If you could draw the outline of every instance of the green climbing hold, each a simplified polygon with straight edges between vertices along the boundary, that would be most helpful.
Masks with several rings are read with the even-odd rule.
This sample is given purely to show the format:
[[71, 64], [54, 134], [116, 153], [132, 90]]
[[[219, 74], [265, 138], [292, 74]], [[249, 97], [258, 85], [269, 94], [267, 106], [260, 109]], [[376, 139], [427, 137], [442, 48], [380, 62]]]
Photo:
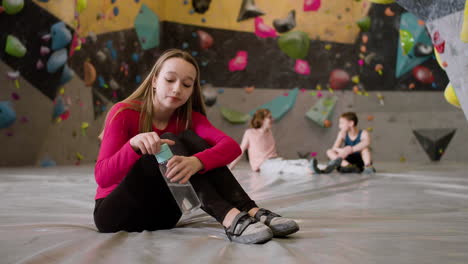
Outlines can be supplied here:
[[294, 59], [302, 59], [306, 57], [308, 53], [310, 42], [308, 35], [306, 33], [299, 31], [293, 31], [295, 32], [290, 32], [283, 35], [278, 39], [278, 44], [281, 50], [285, 53], [290, 57]]
[[401, 30], [400, 28], [400, 44], [402, 48], [404, 56], [405, 55], [406, 55], [410, 52], [414, 45], [414, 39], [412, 33], [407, 30]]
[[333, 111], [337, 102], [338, 98], [336, 96], [332, 96], [328, 98], [323, 97], [310, 108], [306, 113], [306, 117], [318, 125], [322, 127], [329, 127], [331, 124], [330, 120], [332, 119], [333, 115]]
[[20, 58], [25, 56], [27, 50], [25, 46], [15, 37], [11, 35], [8, 35], [7, 37], [5, 49], [5, 52], [10, 55], [13, 56]]
[[229, 122], [233, 124], [242, 124], [247, 122], [251, 117], [250, 115], [223, 107], [220, 108], [222, 116]]
[[23, 9], [24, 5], [24, 0], [3, 0], [2, 3], [4, 9], [7, 14], [13, 15], [18, 13]]
[[358, 25], [362, 32], [368, 32], [371, 26], [371, 20], [369, 16], [366, 16], [357, 21], [357, 25]]
[[135, 18], [134, 23], [135, 30], [137, 34], [141, 47], [145, 50], [151, 49], [159, 46], [160, 42], [160, 23], [159, 16], [154, 12], [146, 4], [142, 4], [140, 11]]
[[87, 5], [87, 0], [78, 0], [76, 3], [76, 11], [79, 13], [83, 12], [82, 11], [86, 9]]

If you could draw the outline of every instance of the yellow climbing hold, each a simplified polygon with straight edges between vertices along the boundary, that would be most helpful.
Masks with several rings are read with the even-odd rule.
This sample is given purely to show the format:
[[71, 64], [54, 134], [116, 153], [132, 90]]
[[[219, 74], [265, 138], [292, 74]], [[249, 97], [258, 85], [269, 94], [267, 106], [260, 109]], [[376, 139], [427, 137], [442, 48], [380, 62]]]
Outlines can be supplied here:
[[454, 89], [453, 90], [453, 86], [449, 83], [446, 88], [444, 92], [444, 96], [447, 102], [448, 102], [454, 106], [461, 108], [461, 106], [458, 99]]
[[76, 158], [79, 160], [83, 160], [84, 158], [84, 157], [81, 153], [77, 152], [76, 153]]
[[465, 5], [464, 16], [462, 28], [460, 35], [460, 39], [464, 42], [468, 42], [468, 0], [467, 0]]
[[87, 5], [87, 0], [77, 0], [76, 5], [76, 10], [79, 14], [80, 13], [85, 9], [86, 9]]
[[356, 75], [352, 77], [352, 82], [356, 83], [356, 84], [360, 82], [360, 80], [359, 75]]

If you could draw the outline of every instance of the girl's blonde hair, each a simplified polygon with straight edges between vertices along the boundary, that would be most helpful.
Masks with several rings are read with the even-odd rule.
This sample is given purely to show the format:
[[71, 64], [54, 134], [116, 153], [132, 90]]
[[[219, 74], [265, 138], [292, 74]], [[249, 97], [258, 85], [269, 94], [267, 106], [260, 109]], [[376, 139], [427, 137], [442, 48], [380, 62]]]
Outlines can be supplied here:
[[[164, 52], [158, 59], [150, 72], [146, 78], [136, 90], [129, 96], [121, 102], [126, 104], [115, 113], [109, 122], [110, 123], [117, 115], [117, 114], [126, 109], [131, 109], [140, 112], [139, 125], [139, 132], [141, 133], [153, 131], [152, 127], [153, 113], [153, 103], [154, 95], [152, 83], [154, 78], [157, 78], [165, 61], [166, 61], [172, 58], [181, 58], [193, 65], [196, 70], [196, 76], [194, 82], [194, 88], [192, 94], [184, 105], [180, 106], [175, 112], [176, 116], [176, 133], [192, 128], [192, 111], [196, 111], [206, 116], [206, 110], [202, 95], [200, 83], [200, 72], [199, 67], [195, 59], [187, 52], [177, 49], [171, 49]], [[99, 136], [101, 140], [104, 134], [105, 125]], [[106, 120], [110, 117], [106, 116]]]
[[258, 109], [255, 113], [253, 117], [250, 122], [251, 129], [252, 128], [256, 128], [254, 129], [260, 128], [263, 124], [264, 120], [267, 116], [271, 115], [271, 111], [268, 109]]

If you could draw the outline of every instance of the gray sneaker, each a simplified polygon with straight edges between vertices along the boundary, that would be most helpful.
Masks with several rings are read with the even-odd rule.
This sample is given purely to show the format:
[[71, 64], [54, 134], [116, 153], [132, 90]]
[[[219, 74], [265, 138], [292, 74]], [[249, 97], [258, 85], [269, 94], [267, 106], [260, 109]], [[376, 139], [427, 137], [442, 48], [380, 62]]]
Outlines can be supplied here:
[[329, 161], [328, 165], [327, 166], [323, 171], [323, 173], [330, 173], [334, 170], [338, 168], [341, 164], [343, 159], [341, 158], [337, 158], [337, 159]]
[[376, 173], [376, 171], [374, 167], [372, 166], [366, 166], [363, 171], [362, 173], [365, 174], [372, 174]]
[[230, 241], [239, 243], [248, 244], [257, 244], [266, 242], [270, 240], [273, 236], [272, 230], [264, 224], [249, 216], [247, 212], [240, 212], [234, 219], [230, 227], [225, 229], [226, 234]]
[[259, 221], [263, 223], [269, 227], [272, 231], [274, 237], [283, 237], [294, 233], [298, 231], [299, 227], [297, 223], [293, 220], [288, 218], [283, 217], [268, 210], [260, 208], [254, 217]]

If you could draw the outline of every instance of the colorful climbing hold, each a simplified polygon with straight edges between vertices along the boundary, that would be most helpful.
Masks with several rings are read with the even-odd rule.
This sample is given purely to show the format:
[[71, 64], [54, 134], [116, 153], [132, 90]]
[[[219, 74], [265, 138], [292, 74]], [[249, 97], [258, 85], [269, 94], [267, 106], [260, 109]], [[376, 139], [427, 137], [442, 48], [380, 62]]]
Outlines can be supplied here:
[[199, 38], [199, 42], [201, 49], [203, 49], [205, 50], [209, 48], [213, 45], [214, 41], [212, 36], [208, 33], [204, 31], [200, 30], [197, 30], [196, 32]]
[[136, 17], [134, 23], [135, 30], [137, 34], [140, 44], [144, 50], [147, 50], [159, 46], [160, 35], [160, 26], [159, 19], [158, 15], [153, 12], [146, 4], [142, 4], [140, 11]]
[[245, 69], [247, 65], [248, 61], [248, 55], [247, 51], [238, 51], [235, 57], [229, 61], [229, 71], [233, 72], [234, 71], [241, 71]]
[[58, 50], [64, 48], [71, 42], [72, 38], [71, 32], [68, 30], [64, 22], [59, 22], [51, 26], [51, 35], [52, 43], [51, 47], [53, 51]]
[[2, 3], [5, 13], [10, 14], [8, 15], [13, 15], [18, 13], [23, 9], [24, 5], [24, 0], [3, 0]]
[[262, 18], [260, 17], [256, 17], [254, 21], [255, 25], [255, 33], [257, 36], [261, 38], [276, 37], [277, 35], [276, 30], [271, 27], [267, 25], [264, 23]]
[[84, 81], [86, 86], [92, 86], [92, 85], [96, 79], [96, 71], [94, 67], [90, 62], [86, 61], [83, 65], [84, 77]]
[[290, 57], [294, 59], [304, 59], [307, 55], [309, 50], [310, 42], [308, 35], [306, 33], [299, 31], [295, 31], [293, 32], [289, 32], [283, 35], [278, 38], [278, 44], [281, 50], [287, 54]]
[[192, 0], [192, 6], [194, 11], [198, 13], [203, 14], [208, 10], [211, 2], [211, 0]]
[[402, 48], [403, 54], [403, 55], [407, 55], [410, 52], [414, 45], [414, 40], [413, 36], [410, 31], [406, 30], [401, 30], [401, 28], [399, 32], [400, 34], [400, 44]]
[[81, 13], [86, 9], [87, 5], [87, 0], [77, 0], [76, 3], [76, 11], [79, 13]]
[[297, 58], [295, 65], [295, 69], [296, 73], [304, 75], [309, 75], [310, 73], [310, 66], [308, 62], [304, 60], [298, 59]]
[[61, 49], [59, 50], [54, 52], [50, 57], [47, 63], [47, 71], [50, 73], [54, 73], [61, 67], [66, 63], [68, 57], [66, 49]]
[[454, 106], [458, 108], [461, 108], [461, 106], [455, 91], [450, 82], [445, 89], [444, 94], [444, 96], [447, 102]]
[[237, 21], [238, 22], [251, 18], [257, 17], [258, 16], [265, 15], [265, 13], [258, 8], [255, 4], [254, 0], [243, 0], [241, 6], [238, 16]]
[[303, 11], [317, 11], [321, 6], [321, 0], [304, 0], [303, 9]]
[[331, 88], [335, 90], [342, 89], [346, 87], [350, 80], [350, 78], [349, 74], [345, 71], [341, 69], [336, 69], [332, 71], [329, 78], [329, 83]]
[[432, 40], [434, 46], [438, 53], [443, 54], [445, 49], [445, 40], [442, 38], [440, 33], [438, 32], [440, 31], [435, 31], [433, 35]]
[[277, 32], [283, 33], [287, 32], [294, 28], [296, 26], [295, 11], [296, 10], [291, 10], [288, 15], [285, 19], [274, 19], [273, 24], [273, 25]]
[[391, 17], [395, 16], [395, 12], [393, 12], [393, 10], [389, 7], [387, 7], [384, 12], [385, 15]]
[[434, 82], [434, 77], [430, 69], [424, 66], [421, 65], [414, 67], [412, 72], [414, 77], [419, 81], [426, 84], [430, 84]]
[[365, 16], [356, 22], [359, 28], [360, 28], [362, 32], [368, 32], [371, 26], [371, 18], [369, 16]]
[[59, 83], [59, 85], [63, 85], [69, 82], [74, 76], [74, 71], [69, 68], [68, 65], [65, 64], [65, 66], [63, 68], [61, 76]]
[[20, 40], [15, 37], [11, 35], [8, 35], [6, 40], [5, 51], [8, 54], [12, 56], [20, 58], [25, 56], [25, 55], [27, 51], [26, 47], [20, 42]]
[[36, 69], [39, 70], [43, 69], [44, 68], [44, 64], [42, 60], [40, 58], [36, 63]]

